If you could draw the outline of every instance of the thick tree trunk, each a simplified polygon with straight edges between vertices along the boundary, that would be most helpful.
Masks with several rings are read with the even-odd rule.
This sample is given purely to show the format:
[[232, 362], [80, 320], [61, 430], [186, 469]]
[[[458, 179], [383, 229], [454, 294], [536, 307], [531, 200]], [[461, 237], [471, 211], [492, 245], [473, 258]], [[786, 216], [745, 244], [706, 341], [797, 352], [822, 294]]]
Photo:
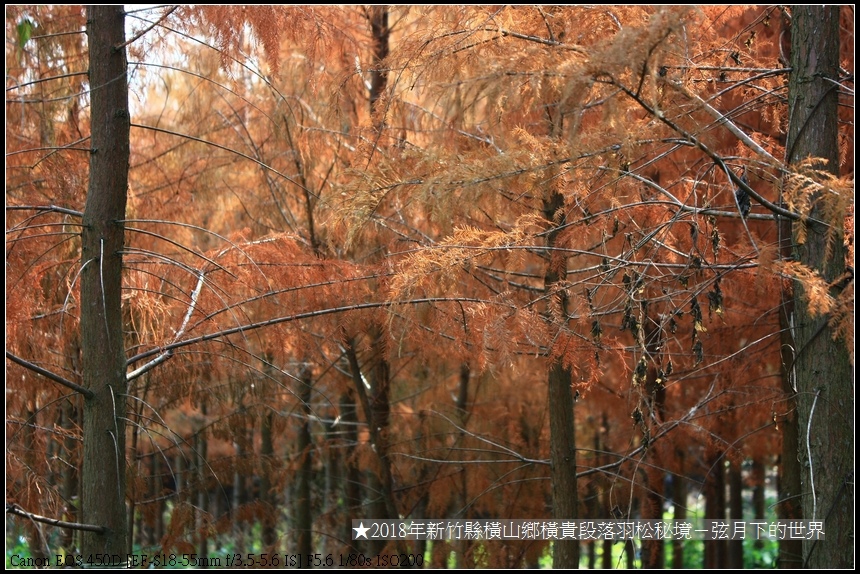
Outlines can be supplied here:
[[[854, 436], [854, 403], [853, 372], [844, 340], [835, 341], [827, 316], [813, 316], [808, 312], [809, 295], [798, 281], [795, 285], [795, 369], [797, 386], [798, 450], [801, 470], [803, 515], [806, 520], [824, 520], [825, 540], [804, 540], [803, 549], [803, 567], [812, 569], [851, 568], [854, 564]], [[839, 175], [838, 127], [839, 35], [839, 6], [799, 6], [792, 8], [792, 28], [791, 73], [789, 85], [789, 125], [787, 141], [788, 164], [795, 164], [810, 157], [824, 159], [815, 167]], [[829, 282], [835, 282], [845, 271], [845, 252], [841, 231], [827, 243], [830, 230], [816, 224], [808, 224], [805, 244], [796, 246], [796, 256], [805, 265], [816, 270]], [[827, 221], [826, 197], [817, 196], [810, 218]], [[829, 221], [830, 225], [841, 229], [841, 221]]]
[[91, 106], [91, 141], [90, 178], [82, 230], [81, 323], [84, 386], [93, 392], [93, 397], [84, 400], [83, 463], [81, 478], [83, 487], [82, 522], [106, 527], [105, 533], [83, 532], [81, 550], [83, 555], [109, 554], [124, 559], [128, 553], [127, 538], [125, 423], [127, 382], [121, 306], [122, 256], [128, 181], [130, 119], [128, 105], [127, 64], [124, 42], [124, 6], [89, 6], [86, 11], [90, 66], [89, 75]]

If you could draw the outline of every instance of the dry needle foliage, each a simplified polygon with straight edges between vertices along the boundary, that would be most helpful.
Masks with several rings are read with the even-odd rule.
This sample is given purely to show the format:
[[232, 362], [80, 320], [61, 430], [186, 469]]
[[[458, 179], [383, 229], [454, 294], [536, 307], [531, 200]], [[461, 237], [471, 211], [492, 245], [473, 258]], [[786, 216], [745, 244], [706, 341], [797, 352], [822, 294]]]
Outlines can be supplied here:
[[[132, 147], [123, 298], [130, 374], [128, 472], [136, 542], [152, 550], [249, 549], [253, 523], [261, 524], [263, 546], [272, 551], [294, 546], [303, 528], [323, 552], [367, 550], [347, 539], [347, 518], [382, 516], [389, 501], [400, 516], [424, 518], [544, 518], [551, 504], [547, 370], [558, 361], [567, 368], [575, 395], [580, 517], [661, 517], [667, 475], [699, 494], [717, 482], [716, 473], [747, 461], [773, 466], [782, 440], [778, 425], [790, 413], [782, 391], [779, 310], [793, 279], [803, 284], [811, 311], [829, 317], [841, 344], [853, 350], [854, 296], [846, 275], [829, 284], [817, 272], [779, 255], [778, 208], [809, 224], [814, 205], [831, 245], [844, 240], [853, 263], [853, 122], [840, 123], [841, 175], [828, 177], [809, 162], [784, 166], [788, 76], [780, 43], [788, 9], [740, 6], [202, 6], [135, 11], [134, 27], [156, 26], [131, 46]], [[7, 8], [7, 352], [76, 383], [81, 378], [78, 344], [80, 219], [87, 179], [88, 94], [81, 12], [70, 7]], [[7, 362], [7, 500], [38, 514], [75, 517], [81, 398], [17, 363]], [[433, 552], [456, 552], [459, 566], [534, 566], [547, 545], [519, 543], [488, 551], [475, 544], [440, 544]], [[26, 17], [44, 38], [14, 42]], [[740, 181], [754, 193], [749, 214], [740, 211]], [[853, 48], [842, 66], [853, 75]]]

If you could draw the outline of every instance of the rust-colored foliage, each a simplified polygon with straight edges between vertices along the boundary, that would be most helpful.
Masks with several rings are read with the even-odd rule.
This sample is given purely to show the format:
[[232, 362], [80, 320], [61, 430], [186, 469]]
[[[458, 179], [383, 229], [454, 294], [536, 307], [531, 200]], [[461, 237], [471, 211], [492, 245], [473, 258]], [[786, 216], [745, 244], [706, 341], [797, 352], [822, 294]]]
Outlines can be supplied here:
[[[348, 519], [372, 516], [386, 466], [390, 466], [392, 502], [401, 516], [427, 518], [545, 518], [551, 501], [547, 371], [556, 360], [569, 370], [575, 400], [581, 518], [663, 515], [648, 492], [664, 496], [663, 476], [709, 477], [727, 460], [776, 462], [785, 407], [780, 375], [778, 308], [789, 277], [804, 282], [814, 310], [830, 316], [845, 344], [853, 349], [853, 287], [838, 292], [800, 263], [778, 259], [777, 210], [808, 216], [812, 181], [825, 197], [834, 242], [846, 236], [853, 261], [853, 124], [840, 126], [845, 161], [839, 178], [783, 165], [787, 112], [781, 12], [762, 7], [532, 6], [389, 7], [388, 53], [381, 62], [371, 11], [355, 6], [200, 6], [141, 11], [137, 29], [160, 23], [131, 45], [132, 133], [124, 296], [129, 382], [128, 496], [140, 545], [164, 552], [251, 546], [251, 524], [274, 520], [283, 534], [269, 549], [280, 552], [294, 543], [300, 480], [310, 479], [313, 541], [327, 552], [360, 550], [346, 538]], [[80, 381], [78, 330], [79, 217], [87, 182], [88, 112], [85, 42], [80, 32], [82, 12], [71, 7], [8, 7], [7, 12], [7, 352], [74, 382]], [[79, 466], [77, 399], [71, 391], [7, 359], [7, 500], [38, 514], [74, 518], [76, 491], [63, 481]], [[450, 543], [460, 566], [532, 566], [548, 546], [522, 542], [502, 550]], [[363, 383], [380, 435], [370, 432], [355, 381]], [[28, 17], [41, 37], [16, 45], [16, 27]], [[742, 178], [753, 194], [749, 214], [742, 216], [735, 198]], [[373, 74], [386, 74], [384, 94], [371, 95]], [[563, 197], [561, 210], [543, 211], [553, 193]], [[842, 66], [853, 74], [853, 51]]]

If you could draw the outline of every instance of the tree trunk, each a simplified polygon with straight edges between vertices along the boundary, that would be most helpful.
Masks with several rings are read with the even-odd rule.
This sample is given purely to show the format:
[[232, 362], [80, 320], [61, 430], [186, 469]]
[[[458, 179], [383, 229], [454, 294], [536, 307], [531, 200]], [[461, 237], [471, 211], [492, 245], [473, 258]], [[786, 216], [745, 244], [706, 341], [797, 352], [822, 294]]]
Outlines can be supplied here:
[[352, 546], [347, 548], [354, 548], [360, 551], [364, 549], [362, 541], [352, 541], [352, 528], [348, 518], [352, 516], [358, 516], [361, 511], [361, 472], [354, 454], [358, 444], [358, 432], [357, 427], [358, 421], [355, 401], [351, 392], [347, 391], [341, 395], [340, 404], [340, 416], [344, 426], [343, 439], [346, 446], [345, 452], [349, 453], [345, 460], [345, 478], [343, 483], [344, 539], [349, 544], [351, 540]]
[[[783, 306], [783, 310], [780, 314], [780, 324], [782, 332], [782, 339], [783, 388], [788, 398], [785, 407], [786, 415], [780, 422], [782, 429], [782, 452], [779, 466], [777, 515], [780, 520], [798, 520], [802, 518], [802, 511], [800, 505], [800, 493], [801, 489], [800, 476], [801, 471], [798, 458], [798, 423], [797, 418], [795, 385], [792, 366], [794, 359], [793, 349], [794, 343], [791, 334], [791, 325], [794, 303], [789, 300]], [[783, 539], [778, 542], [779, 547], [777, 564], [779, 568], [794, 569], [802, 565], [802, 539]]]
[[[472, 374], [470, 365], [465, 361], [460, 367], [460, 373], [456, 406], [459, 417], [459, 423], [462, 429], [466, 429], [470, 418], [469, 385]], [[461, 466], [456, 483], [457, 487], [456, 494], [452, 499], [455, 510], [449, 516], [456, 518], [467, 518], [466, 509], [468, 508], [469, 492], [470, 465], [466, 464]], [[462, 539], [451, 542], [449, 546], [454, 548], [454, 560], [452, 566], [456, 569], [463, 568], [465, 556], [470, 555], [472, 541]], [[465, 435], [465, 431], [460, 431], [455, 444], [459, 447], [463, 442]], [[447, 558], [442, 567], [448, 568]], [[450, 548], [446, 543], [446, 548]]]
[[[346, 340], [346, 351], [354, 386], [360, 399], [367, 423], [372, 449], [376, 455], [377, 469], [369, 472], [368, 481], [369, 494], [371, 498], [369, 518], [399, 520], [399, 515], [394, 497], [391, 467], [391, 461], [388, 455], [388, 442], [390, 407], [389, 396], [390, 368], [384, 356], [383, 329], [377, 325], [369, 329], [375, 357], [367, 379], [370, 384], [369, 392], [365, 385], [365, 378], [358, 361], [353, 340]], [[371, 540], [371, 552], [380, 554], [385, 546], [385, 540]]]
[[[755, 458], [752, 463], [751, 473], [752, 491], [752, 502], [753, 516], [756, 521], [761, 521], [765, 518], [766, 504], [766, 472], [764, 463], [759, 458]], [[755, 549], [753, 555], [757, 557], [761, 554], [761, 550], [764, 546], [763, 540], [755, 540], [753, 545]], [[754, 568], [761, 568], [765, 565], [756, 561], [750, 565]]]
[[[645, 492], [643, 494], [643, 510], [641, 514], [642, 519], [663, 520], [663, 495], [665, 474], [660, 463], [659, 458], [655, 457], [653, 466], [647, 469], [645, 473], [647, 479]], [[641, 569], [665, 569], [665, 540], [652, 540], [642, 539], [641, 544]]]
[[[600, 446], [595, 450], [599, 453], [598, 466], [603, 466], [613, 458], [609, 454], [609, 443], [608, 438], [610, 435], [609, 420], [605, 410], [602, 414], [602, 423], [600, 429], [601, 441]], [[602, 542], [602, 546], [601, 569], [612, 569], [616, 567], [613, 563], [612, 551], [615, 541], [607, 539]], [[612, 505], [609, 486], [604, 479], [604, 483], [600, 493], [601, 500], [600, 507], [606, 512], [602, 516], [610, 516], [610, 509]]]
[[312, 541], [313, 521], [311, 501], [311, 482], [313, 474], [313, 451], [310, 424], [311, 409], [310, 404], [313, 381], [309, 369], [304, 369], [300, 376], [299, 387], [297, 395], [301, 402], [301, 411], [303, 415], [298, 431], [296, 448], [299, 458], [296, 480], [295, 501], [295, 521], [297, 536], [297, 552], [301, 555], [312, 555]]
[[[232, 516], [233, 538], [235, 542], [235, 547], [239, 549], [245, 549], [245, 523], [240, 512], [241, 506], [245, 504], [246, 497], [245, 476], [240, 469], [243, 465], [243, 458], [247, 455], [243, 446], [245, 443], [245, 438], [238, 438], [234, 440], [235, 458], [232, 497]], [[253, 440], [253, 429], [251, 429], [252, 437]]]
[[[673, 477], [672, 490], [673, 508], [673, 519], [676, 521], [685, 521], [687, 518], [687, 486], [685, 472], [685, 452], [683, 448], [676, 448], [676, 458], [677, 472]], [[673, 539], [672, 544], [672, 569], [684, 569], [684, 551], [685, 541], [682, 539]]]
[[122, 255], [128, 182], [130, 117], [128, 107], [127, 64], [124, 42], [124, 6], [88, 6], [87, 11], [87, 28], [90, 60], [89, 79], [91, 103], [91, 140], [90, 177], [82, 230], [81, 323], [84, 386], [94, 395], [84, 400], [82, 491], [82, 522], [106, 527], [105, 533], [85, 531], [82, 536], [82, 552], [83, 556], [103, 554], [124, 558], [128, 554], [127, 537], [125, 425], [127, 384], [121, 307]]
[[[705, 499], [705, 518], [715, 520], [725, 520], [726, 516], [725, 507], [725, 470], [723, 462], [722, 453], [715, 452], [709, 460], [711, 471], [706, 478], [704, 487]], [[721, 569], [726, 567], [726, 540], [705, 540], [704, 545], [704, 568], [709, 569]]]
[[[195, 520], [198, 537], [197, 544], [197, 551], [199, 556], [204, 557], [208, 556], [208, 523], [211, 519], [207, 514], [209, 495], [206, 485], [208, 450], [208, 441], [201, 423], [201, 428], [197, 428], [193, 438], [195, 465], [196, 497]], [[206, 414], [205, 403], [201, 409], [202, 415]]]
[[[743, 487], [741, 466], [741, 462], [732, 462], [728, 470], [729, 496], [729, 518], [737, 520], [743, 520], [743, 504], [742, 493]], [[744, 565], [743, 546], [743, 540], [730, 540], [728, 543], [729, 548], [727, 559], [729, 569], [742, 569]]]
[[259, 463], [260, 467], [260, 499], [262, 503], [261, 530], [261, 540], [263, 548], [267, 550], [276, 550], [277, 535], [276, 528], [280, 511], [280, 506], [277, 501], [274, 476], [276, 460], [274, 455], [273, 432], [273, 423], [274, 413], [270, 410], [261, 414], [261, 442]]
[[[74, 500], [78, 493], [78, 469], [76, 465], [70, 463], [62, 470], [62, 490], [65, 501], [69, 501], [65, 508], [67, 520], [76, 521], [77, 510], [70, 502]], [[64, 440], [64, 451], [67, 461], [76, 461], [75, 451], [77, 446], [73, 437], [74, 408], [68, 400], [63, 407], [64, 430], [67, 434]], [[70, 549], [75, 548], [75, 532], [67, 529], [62, 531], [61, 544], [64, 548]]]
[[[559, 355], [551, 360], [548, 378], [548, 407], [550, 423], [551, 476], [553, 507], [553, 518], [559, 522], [578, 518], [578, 504], [576, 470], [576, 449], [574, 419], [574, 405], [571, 387], [571, 371], [564, 363], [564, 357]], [[553, 568], [577, 568], [579, 561], [578, 540], [557, 540], [553, 547]], [[547, 247], [554, 247], [561, 223], [556, 218], [564, 207], [563, 195], [553, 190], [544, 202], [543, 209], [546, 219], [557, 227], [547, 235]], [[544, 284], [548, 293], [566, 279], [567, 259], [551, 249]], [[551, 321], [556, 316], [563, 319], [567, 316], [567, 298], [562, 288], [557, 296], [549, 295], [550, 308], [546, 318]], [[557, 326], [561, 329], [567, 329], [565, 321]]]
[[386, 89], [388, 73], [383, 67], [384, 59], [389, 55], [389, 42], [390, 30], [388, 24], [388, 6], [381, 5], [367, 7], [367, 16], [371, 29], [371, 34], [373, 41], [373, 65], [370, 71], [370, 89], [369, 96], [371, 113], [375, 115], [373, 123], [375, 129], [380, 133], [384, 125], [385, 110], [378, 109], [377, 103]]
[[[35, 429], [39, 428], [40, 422], [39, 412], [35, 400], [31, 400], [22, 410], [21, 420], [28, 422], [23, 427], [24, 460], [31, 474], [37, 477], [42, 477], [46, 475], [46, 466], [44, 462], [46, 458], [37, 445]], [[45, 561], [50, 558], [45, 526], [35, 521], [23, 520], [30, 554], [36, 560]], [[24, 497], [25, 509], [38, 509], [43, 497], [37, 488], [28, 488]], [[27, 480], [31, 480], [28, 475]]]
[[[805, 540], [803, 546], [803, 567], [812, 569], [851, 568], [854, 564], [854, 517], [853, 472], [854, 466], [853, 411], [854, 407], [853, 374], [845, 341], [835, 341], [828, 316], [814, 316], [808, 311], [809, 296], [801, 283], [795, 282], [795, 368], [797, 388], [798, 450], [801, 470], [803, 515], [806, 520], [824, 520], [825, 540]], [[788, 164], [795, 164], [810, 157], [824, 159], [814, 167], [839, 175], [838, 128], [839, 34], [839, 6], [800, 6], [792, 8], [792, 28], [791, 73], [789, 85], [789, 125], [787, 141]], [[796, 246], [796, 257], [832, 284], [845, 273], [846, 258], [840, 221], [827, 221], [826, 196], [813, 196], [812, 218], [826, 221], [839, 230], [827, 245], [829, 229], [814, 223], [808, 224], [806, 243]]]

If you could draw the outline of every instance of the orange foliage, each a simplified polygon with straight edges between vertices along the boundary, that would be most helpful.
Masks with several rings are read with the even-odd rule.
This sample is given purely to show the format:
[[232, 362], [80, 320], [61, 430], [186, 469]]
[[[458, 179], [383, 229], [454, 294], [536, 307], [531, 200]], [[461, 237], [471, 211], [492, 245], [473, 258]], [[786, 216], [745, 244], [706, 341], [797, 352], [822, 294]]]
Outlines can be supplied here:
[[[612, 506], [635, 515], [631, 494], [643, 485], [640, 465], [690, 476], [715, 472], [702, 452], [771, 462], [781, 440], [773, 421], [783, 416], [777, 312], [786, 274], [815, 289], [814, 306], [835, 318], [847, 343], [853, 346], [853, 288], [834, 298], [822, 280], [797, 263], [776, 261], [777, 228], [771, 210], [756, 199], [749, 218], [739, 216], [731, 174], [745, 177], [761, 198], [806, 213], [808, 188], [796, 185], [797, 172], [782, 189], [786, 108], [778, 9], [757, 7], [539, 6], [389, 7], [389, 55], [377, 62], [368, 14], [356, 6], [200, 6], [182, 8], [167, 20], [201, 41], [193, 42], [165, 28], [136, 46], [132, 143], [124, 300], [131, 385], [130, 494], [151, 524], [163, 494], [176, 502], [161, 548], [182, 550], [207, 531], [195, 517], [193, 488], [216, 492], [264, 476], [278, 498], [296, 482], [305, 455], [313, 457], [315, 519], [336, 530], [346, 518], [368, 516], [368, 507], [348, 508], [342, 492], [322, 477], [390, 466], [397, 508], [403, 517], [541, 518], [547, 515], [549, 438], [546, 397], [547, 366], [559, 358], [570, 368], [576, 404], [581, 493], [599, 491], [603, 506], [581, 504], [584, 516], [609, 517]], [[85, 71], [81, 40], [56, 39], [65, 59], [7, 49], [7, 350], [77, 382], [78, 221], [88, 169], [81, 139], [88, 132], [84, 75], [26, 86], [27, 81]], [[44, 514], [70, 512], [44, 467], [51, 437], [27, 444], [18, 428], [28, 416], [77, 434], [58, 408], [64, 390], [7, 361], [7, 497]], [[354, 340], [362, 380], [378, 406], [387, 392], [387, 454], [380, 458], [359, 403], [357, 422], [343, 418], [358, 401], [346, 348]], [[845, 159], [843, 177], [819, 184], [837, 192], [828, 213], [853, 241], [853, 162]], [[31, 11], [43, 33], [80, 30], [80, 13], [66, 6]], [[515, 545], [491, 558], [501, 565], [533, 564], [544, 546]], [[255, 521], [271, 509], [260, 501], [240, 506], [237, 520]], [[565, 203], [556, 221], [541, 210], [549, 193], [561, 193]], [[387, 73], [387, 90], [370, 109], [370, 77]], [[274, 454], [261, 456], [263, 428], [271, 414]], [[550, 260], [562, 265], [560, 281], [543, 288]], [[26, 11], [11, 7], [7, 12], [7, 40]], [[312, 431], [311, 455], [294, 447], [305, 426]], [[204, 521], [215, 532], [229, 532], [214, 510]], [[135, 371], [159, 356], [164, 362], [142, 374]], [[43, 457], [43, 467], [28, 467], [28, 457]], [[847, 138], [843, 157], [853, 156], [853, 138]], [[154, 472], [153, 456], [172, 469]], [[163, 484], [186, 480], [182, 493]]]

